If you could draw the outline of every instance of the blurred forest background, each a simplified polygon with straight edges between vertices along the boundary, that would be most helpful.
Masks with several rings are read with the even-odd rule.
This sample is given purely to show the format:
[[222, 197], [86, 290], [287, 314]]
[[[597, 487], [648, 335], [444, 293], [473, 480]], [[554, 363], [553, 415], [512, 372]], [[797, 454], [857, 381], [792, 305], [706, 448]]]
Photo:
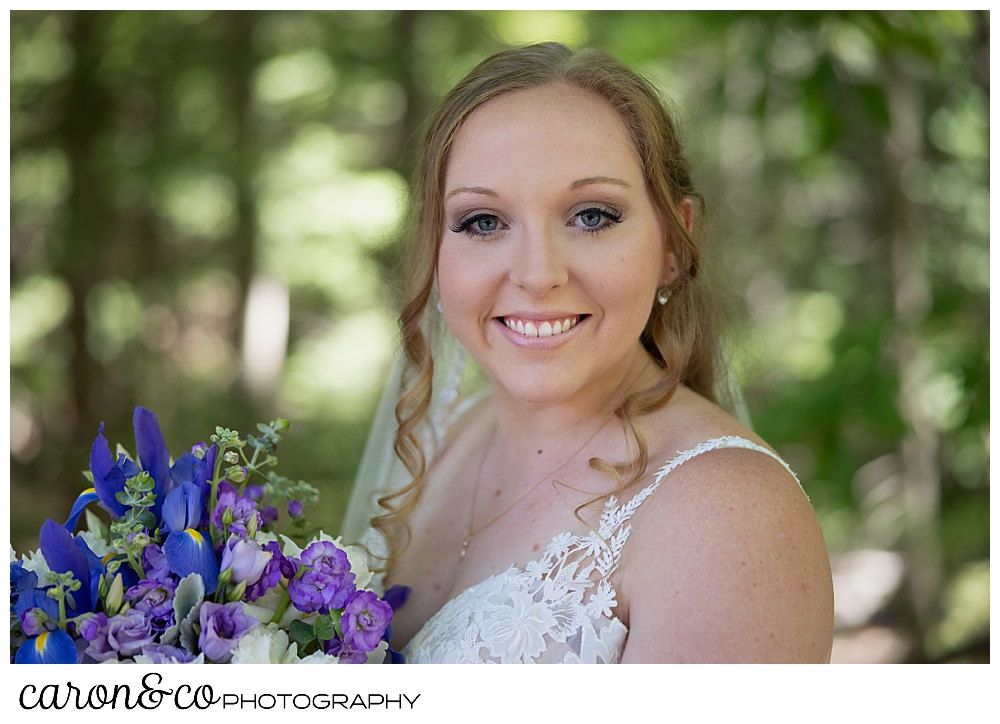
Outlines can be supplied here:
[[10, 467], [11, 541], [20, 554], [34, 547], [44, 518], [64, 519], [84, 480], [90, 445], [102, 420], [110, 440], [132, 449], [131, 411], [139, 403], [155, 411], [174, 456], [221, 425], [245, 431], [278, 415], [291, 419], [278, 470], [321, 487], [321, 501], [308, 515], [331, 532], [338, 526], [393, 349], [397, 226], [423, 123], [441, 95], [479, 60], [510, 45], [549, 40], [603, 48], [652, 79], [676, 107], [698, 180], [709, 200], [708, 254], [731, 273], [731, 300], [745, 311], [731, 350], [757, 430], [797, 470], [822, 522], [835, 573], [838, 629], [833, 661], [989, 661], [989, 12], [405, 12], [15, 11], [10, 13], [11, 151]]

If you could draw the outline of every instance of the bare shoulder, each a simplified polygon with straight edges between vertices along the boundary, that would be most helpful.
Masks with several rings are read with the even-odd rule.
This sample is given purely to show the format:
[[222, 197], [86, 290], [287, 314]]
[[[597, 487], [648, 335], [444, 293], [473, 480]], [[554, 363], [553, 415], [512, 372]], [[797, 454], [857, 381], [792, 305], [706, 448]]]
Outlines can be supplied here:
[[[620, 568], [619, 590], [630, 633], [622, 661], [744, 661], [829, 662], [833, 624], [833, 592], [828, 557], [820, 528], [808, 499], [781, 462], [757, 450], [725, 447], [697, 454], [663, 476], [659, 489], [638, 508]], [[692, 407], [685, 433], [666, 460], [711, 438], [739, 436], [763, 446], [763, 442], [727, 415], [701, 408], [696, 399], [678, 401]]]

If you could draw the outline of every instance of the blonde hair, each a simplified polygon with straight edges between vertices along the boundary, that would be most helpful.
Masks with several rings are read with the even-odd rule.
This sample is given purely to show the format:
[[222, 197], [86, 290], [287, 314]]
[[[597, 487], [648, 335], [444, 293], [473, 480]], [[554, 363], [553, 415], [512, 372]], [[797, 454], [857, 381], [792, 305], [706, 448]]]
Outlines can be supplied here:
[[590, 467], [612, 477], [620, 493], [644, 474], [647, 464], [647, 439], [635, 419], [664, 406], [681, 383], [712, 400], [717, 338], [713, 331], [713, 309], [698, 278], [701, 259], [694, 235], [688, 232], [681, 206], [683, 199], [692, 199], [695, 211], [694, 228], [700, 228], [704, 218], [704, 199], [691, 182], [689, 167], [683, 155], [675, 125], [651, 83], [606, 53], [591, 48], [575, 52], [558, 43], [545, 43], [501, 52], [480, 63], [447, 95], [432, 118], [414, 180], [410, 211], [405, 296], [399, 319], [402, 347], [406, 362], [400, 398], [395, 411], [398, 426], [393, 449], [413, 478], [409, 484], [378, 501], [388, 511], [371, 522], [385, 537], [389, 546], [387, 565], [407, 548], [410, 532], [407, 520], [417, 504], [428, 463], [416, 432], [430, 407], [434, 361], [420, 322], [432, 293], [444, 220], [443, 205], [445, 178], [451, 149], [462, 124], [479, 106], [505, 93], [561, 82], [592, 92], [606, 101], [621, 117], [638, 154], [648, 189], [664, 224], [664, 243], [676, 258], [678, 275], [670, 286], [671, 293], [666, 305], [651, 301], [650, 314], [641, 336], [642, 345], [666, 372], [654, 386], [629, 394], [615, 412], [623, 427], [631, 459], [619, 464], [592, 457]]

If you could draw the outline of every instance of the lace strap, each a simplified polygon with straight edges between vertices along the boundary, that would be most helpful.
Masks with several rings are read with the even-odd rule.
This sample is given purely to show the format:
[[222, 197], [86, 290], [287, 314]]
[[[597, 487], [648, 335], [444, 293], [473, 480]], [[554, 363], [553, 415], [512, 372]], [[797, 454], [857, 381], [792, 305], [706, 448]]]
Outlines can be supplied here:
[[614, 548], [616, 561], [631, 529], [631, 525], [626, 524], [638, 508], [660, 485], [663, 478], [673, 470], [685, 462], [701, 454], [719, 449], [730, 448], [739, 448], [758, 451], [778, 461], [792, 476], [805, 494], [798, 478], [785, 461], [771, 451], [744, 438], [736, 436], [725, 436], [708, 440], [688, 450], [681, 452], [657, 471], [654, 482], [635, 495], [625, 504], [619, 506], [617, 496], [611, 496], [604, 506], [599, 529], [599, 535], [606, 540], [614, 540], [616, 544]]

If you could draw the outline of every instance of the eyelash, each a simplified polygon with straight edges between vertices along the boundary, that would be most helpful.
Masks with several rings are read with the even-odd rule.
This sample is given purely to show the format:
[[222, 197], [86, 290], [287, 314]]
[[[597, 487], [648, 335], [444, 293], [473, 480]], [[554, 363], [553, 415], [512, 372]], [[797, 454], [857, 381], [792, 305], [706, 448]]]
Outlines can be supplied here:
[[[590, 235], [596, 235], [608, 228], [613, 224], [621, 223], [623, 217], [622, 213], [609, 207], [592, 206], [581, 210], [572, 216], [574, 220], [585, 214], [595, 212], [603, 218], [606, 222], [594, 227], [575, 227]], [[471, 237], [485, 237], [493, 235], [500, 230], [489, 232], [477, 231], [472, 227], [476, 222], [486, 219], [496, 219], [499, 225], [499, 219], [495, 214], [478, 213], [449, 227], [453, 233], [465, 233]]]

